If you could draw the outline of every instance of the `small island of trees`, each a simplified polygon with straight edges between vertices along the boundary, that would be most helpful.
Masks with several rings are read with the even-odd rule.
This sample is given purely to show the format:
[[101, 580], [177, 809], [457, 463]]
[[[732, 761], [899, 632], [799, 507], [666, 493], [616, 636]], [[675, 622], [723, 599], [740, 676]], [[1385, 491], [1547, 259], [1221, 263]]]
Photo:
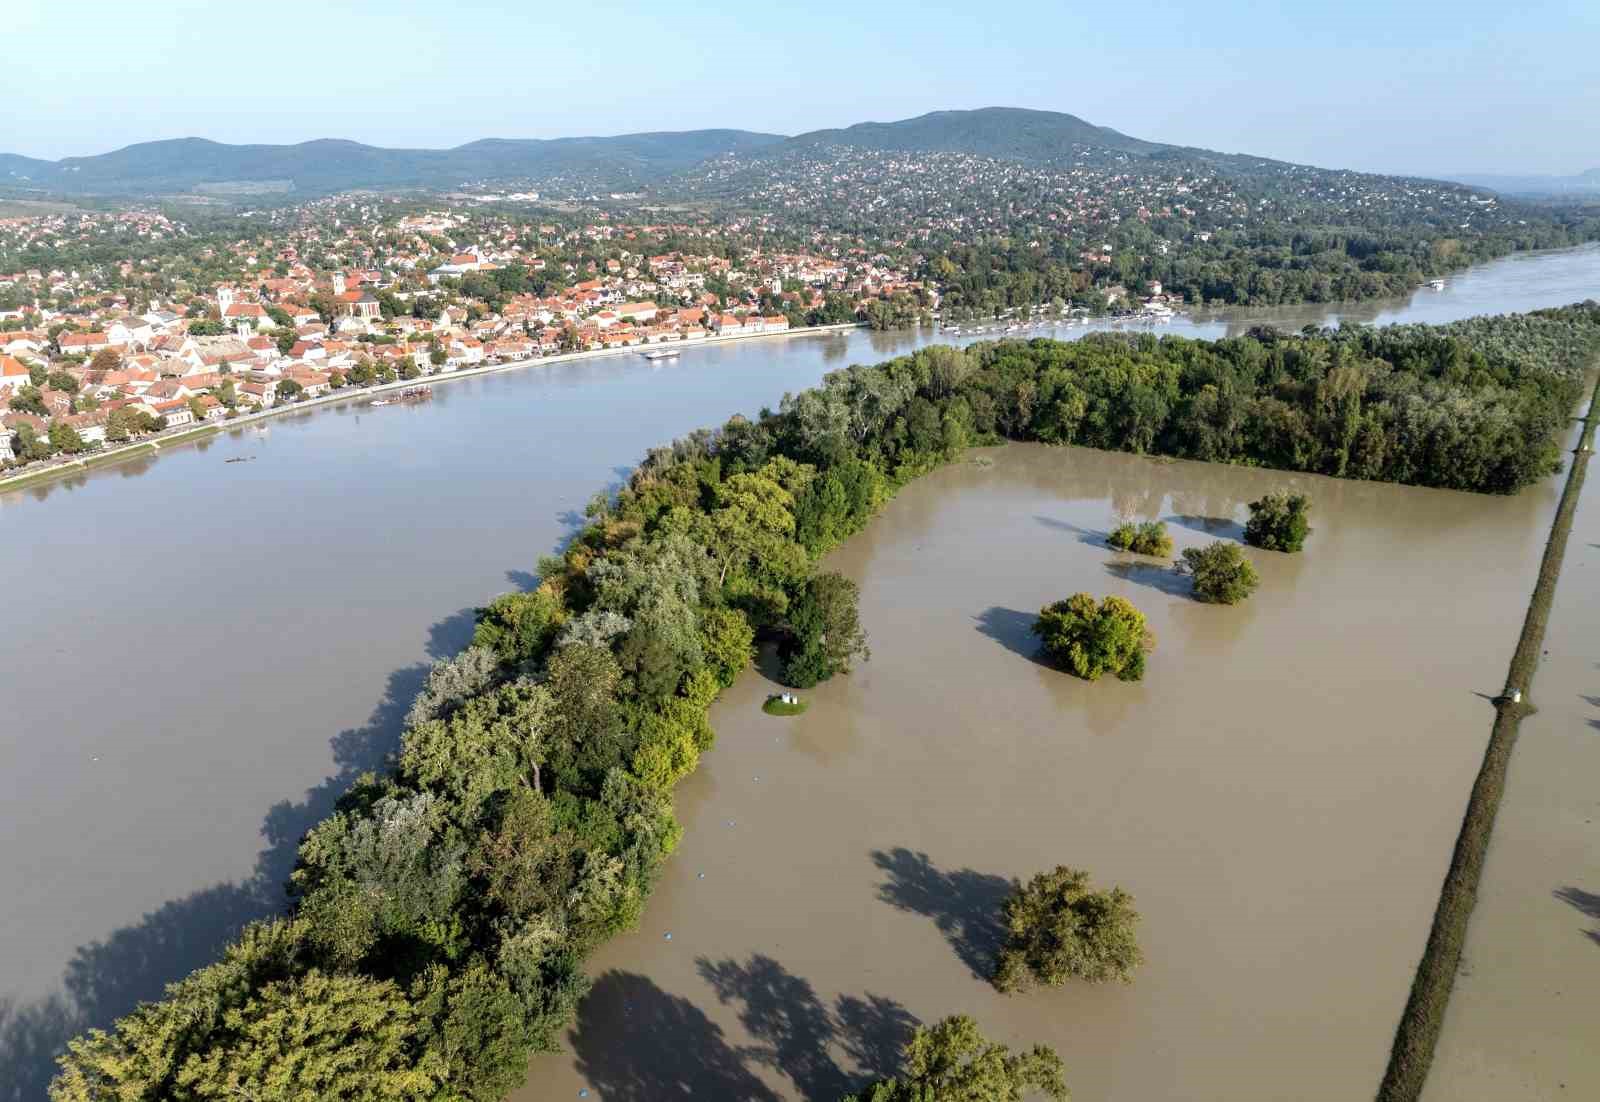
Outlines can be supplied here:
[[1237, 546], [1223, 541], [1216, 541], [1206, 548], [1186, 548], [1176, 569], [1192, 577], [1194, 597], [1198, 600], [1208, 603], [1234, 604], [1247, 598], [1259, 585], [1259, 576], [1253, 565]]
[[1144, 614], [1125, 598], [1113, 595], [1097, 602], [1091, 594], [1080, 593], [1042, 608], [1031, 630], [1040, 638], [1046, 654], [1055, 665], [1089, 681], [1095, 681], [1108, 671], [1124, 681], [1139, 681], [1143, 676], [1147, 655], [1154, 647], [1154, 636], [1147, 628]]
[[1116, 549], [1156, 557], [1170, 557], [1173, 549], [1173, 543], [1163, 522], [1151, 521], [1137, 524], [1131, 522], [1120, 524], [1108, 535], [1107, 544]]
[[1036, 985], [1060, 986], [1071, 978], [1096, 983], [1117, 980], [1128, 984], [1143, 958], [1135, 933], [1139, 917], [1132, 896], [1117, 887], [1099, 891], [1092, 889], [1088, 872], [1059, 865], [1054, 870], [1036, 875], [1025, 885], [1017, 885], [1003, 906], [1007, 939], [998, 959], [993, 983], [1001, 992], [1022, 992]]
[[1248, 505], [1250, 513], [1244, 536], [1245, 542], [1259, 548], [1293, 553], [1299, 552], [1311, 530], [1308, 523], [1310, 500], [1306, 495], [1280, 491], [1270, 493]]
[[1024, 1052], [1012, 1052], [1007, 1045], [985, 1039], [972, 1018], [957, 1014], [929, 1027], [917, 1027], [902, 1053], [903, 1068], [900, 1075], [874, 1083], [861, 1092], [848, 1096], [843, 1102], [1018, 1102], [1033, 1090], [1059, 1102], [1066, 1102], [1069, 1096], [1064, 1079], [1064, 1066], [1059, 1056], [1049, 1046], [1037, 1045]]

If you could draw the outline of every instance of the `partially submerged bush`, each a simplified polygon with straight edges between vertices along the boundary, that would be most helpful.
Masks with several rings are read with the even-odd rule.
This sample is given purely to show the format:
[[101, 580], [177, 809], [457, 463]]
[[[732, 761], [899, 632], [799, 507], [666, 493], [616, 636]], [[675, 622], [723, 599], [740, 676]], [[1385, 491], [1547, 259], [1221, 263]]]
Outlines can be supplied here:
[[1110, 533], [1107, 543], [1114, 548], [1139, 554], [1161, 557], [1170, 557], [1174, 547], [1163, 522], [1151, 521], [1137, 524], [1129, 522], [1119, 525]]
[[1068, 1100], [1063, 1063], [1052, 1048], [1040, 1044], [1027, 1051], [1013, 1053], [1006, 1045], [985, 1039], [970, 1016], [955, 1015], [928, 1027], [917, 1026], [902, 1053], [902, 1067], [898, 1076], [876, 1082], [844, 1102], [1018, 1102], [1032, 1090], [1060, 1102]]
[[1235, 544], [1218, 541], [1205, 548], [1189, 548], [1184, 550], [1180, 570], [1192, 576], [1194, 595], [1198, 600], [1209, 603], [1234, 604], [1248, 597], [1259, 585], [1259, 577], [1252, 563]]
[[1154, 635], [1147, 629], [1144, 614], [1124, 598], [1110, 595], [1098, 603], [1088, 593], [1080, 593], [1042, 608], [1031, 630], [1041, 639], [1046, 653], [1055, 665], [1093, 682], [1108, 671], [1123, 680], [1136, 681], [1142, 679], [1147, 653], [1154, 648]]
[[1106, 891], [1091, 890], [1088, 873], [1061, 865], [1052, 871], [1036, 875], [1025, 885], [1018, 885], [1003, 906], [1008, 938], [999, 956], [994, 982], [1001, 991], [1016, 993], [1037, 984], [1059, 987], [1070, 978], [1102, 983], [1114, 979], [1127, 983], [1143, 960], [1134, 932], [1139, 918], [1130, 895], [1116, 886]]
[[1311, 530], [1308, 523], [1310, 500], [1306, 495], [1281, 491], [1267, 494], [1259, 500], [1249, 503], [1250, 516], [1244, 536], [1245, 542], [1263, 549], [1287, 552], [1299, 552]]

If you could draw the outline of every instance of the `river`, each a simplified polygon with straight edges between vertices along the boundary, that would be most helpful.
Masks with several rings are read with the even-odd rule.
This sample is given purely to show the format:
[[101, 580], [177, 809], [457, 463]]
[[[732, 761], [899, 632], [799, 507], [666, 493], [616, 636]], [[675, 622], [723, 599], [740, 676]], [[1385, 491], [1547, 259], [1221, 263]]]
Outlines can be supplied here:
[[[930, 332], [855, 333], [701, 347], [662, 367], [631, 356], [538, 367], [441, 385], [427, 406], [334, 406], [0, 497], [0, 776], [3, 780], [0, 922], [5, 1023], [0, 1026], [0, 1096], [35, 1097], [59, 1038], [80, 1023], [104, 1024], [212, 955], [243, 921], [276, 908], [296, 840], [356, 771], [374, 764], [394, 742], [398, 720], [429, 662], [465, 644], [473, 608], [497, 593], [530, 584], [537, 557], [560, 545], [595, 489], [616, 483], [647, 448], [740, 411], [751, 413], [849, 363], [871, 363], [935, 339]], [[1454, 277], [1445, 290], [1340, 311], [1247, 311], [1178, 321], [1157, 330], [1209, 337], [1263, 323], [1436, 320], [1549, 306], [1600, 295], [1600, 248], [1510, 257]]]
[[[830, 1100], [882, 1067], [908, 1024], [962, 1011], [1011, 1045], [1052, 1044], [1065, 1059], [1074, 1096], [1099, 1102], [1345, 1100], [1369, 1097], [1382, 1072], [1492, 716], [1486, 701], [1500, 686], [1560, 487], [1553, 481], [1508, 499], [1036, 445], [1012, 445], [919, 479], [827, 564], [858, 581], [873, 658], [855, 673], [812, 690], [804, 717], [779, 721], [759, 710], [775, 683], [747, 675], [711, 711], [719, 744], [678, 792], [685, 834], [639, 929], [604, 946], [590, 964], [596, 983], [565, 1055], [539, 1058], [520, 1102], [577, 1096], [583, 1088], [604, 1102], [684, 1097]], [[1135, 895], [1146, 964], [1133, 983], [1001, 996], [985, 981], [1001, 935], [996, 916], [1010, 881], [1060, 864], [1083, 868]], [[1178, 549], [1240, 537], [1245, 502], [1283, 485], [1312, 495], [1314, 533], [1302, 555], [1251, 552], [1263, 577], [1259, 592], [1238, 608], [1200, 605], [1168, 568], [1106, 549], [1103, 536], [1119, 519], [1165, 519]], [[1082, 682], [1040, 664], [1028, 628], [1041, 605], [1079, 591], [1122, 594], [1145, 611], [1158, 641], [1143, 683]]]

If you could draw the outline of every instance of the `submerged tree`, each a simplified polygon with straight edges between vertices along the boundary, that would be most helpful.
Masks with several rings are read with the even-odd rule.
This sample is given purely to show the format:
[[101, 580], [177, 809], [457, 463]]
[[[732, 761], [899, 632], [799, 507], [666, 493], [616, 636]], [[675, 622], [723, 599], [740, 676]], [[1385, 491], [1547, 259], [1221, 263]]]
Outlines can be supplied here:
[[1131, 522], [1118, 525], [1110, 534], [1106, 542], [1113, 548], [1144, 555], [1168, 557], [1172, 554], [1173, 545], [1164, 523], [1158, 520], [1136, 524]]
[[790, 634], [781, 650], [784, 682], [795, 687], [808, 688], [839, 673], [848, 672], [853, 660], [871, 658], [859, 620], [859, 590], [854, 582], [837, 573], [826, 573], [809, 580], [793, 602], [789, 612]]
[[1217, 541], [1205, 548], [1189, 548], [1184, 550], [1178, 571], [1187, 573], [1192, 577], [1194, 594], [1199, 601], [1210, 603], [1234, 604], [1249, 596], [1259, 585], [1259, 577], [1252, 563], [1236, 545]]
[[930, 1027], [918, 1027], [904, 1049], [902, 1074], [873, 1084], [858, 1094], [849, 1096], [844, 1102], [1019, 1102], [1031, 1090], [1063, 1102], [1069, 1097], [1064, 1078], [1064, 1064], [1049, 1046], [1037, 1045], [1024, 1052], [1012, 1052], [1006, 1045], [986, 1040], [971, 1017], [956, 1014]]
[[1130, 895], [1117, 887], [1101, 892], [1090, 889], [1089, 873], [1059, 865], [1054, 871], [1035, 875], [1025, 886], [1018, 884], [1003, 906], [1007, 938], [999, 957], [993, 983], [1003, 992], [1023, 991], [1036, 984], [1058, 986], [1074, 978], [1096, 983], [1115, 979], [1130, 983], [1134, 969], [1144, 961], [1134, 933], [1139, 918]]
[[1245, 542], [1264, 549], [1298, 553], [1311, 530], [1308, 523], [1310, 500], [1308, 496], [1281, 491], [1267, 494], [1262, 498], [1249, 504], [1250, 516], [1244, 536]]
[[1154, 635], [1147, 629], [1144, 614], [1124, 598], [1110, 595], [1098, 603], [1088, 593], [1081, 593], [1043, 608], [1031, 629], [1041, 640], [1048, 656], [1054, 664], [1092, 682], [1109, 671], [1122, 680], [1135, 681], [1142, 679], [1147, 654], [1154, 648]]

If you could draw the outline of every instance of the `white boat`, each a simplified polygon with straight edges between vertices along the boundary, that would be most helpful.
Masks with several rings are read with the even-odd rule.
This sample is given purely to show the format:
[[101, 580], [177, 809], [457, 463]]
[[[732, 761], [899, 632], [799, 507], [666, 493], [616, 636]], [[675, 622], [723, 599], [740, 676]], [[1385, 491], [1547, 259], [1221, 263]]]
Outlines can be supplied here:
[[681, 354], [678, 350], [659, 350], [643, 353], [645, 359], [652, 361], [657, 361], [675, 358]]
[[1445, 286], [1445, 280], [1435, 278], [1428, 283], [1429, 287], [1434, 290], [1443, 290]]

